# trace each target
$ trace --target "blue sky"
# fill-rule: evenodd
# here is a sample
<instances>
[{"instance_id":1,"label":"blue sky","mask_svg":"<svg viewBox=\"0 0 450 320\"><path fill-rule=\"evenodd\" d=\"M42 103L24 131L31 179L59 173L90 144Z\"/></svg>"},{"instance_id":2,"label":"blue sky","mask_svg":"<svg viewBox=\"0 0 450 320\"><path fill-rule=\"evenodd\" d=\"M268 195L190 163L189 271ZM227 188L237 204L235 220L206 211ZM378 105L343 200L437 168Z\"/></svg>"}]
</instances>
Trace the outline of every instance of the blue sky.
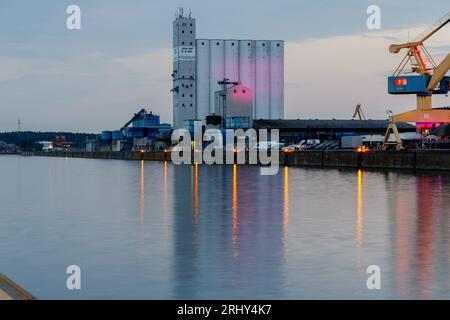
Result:
<instances>
[{"instance_id":1,"label":"blue sky","mask_svg":"<svg viewBox=\"0 0 450 320\"><path fill-rule=\"evenodd\" d=\"M172 111L170 88L172 25L173 16L178 7L190 8L197 21L197 38L231 38L284 39L286 43L286 91L285 118L349 118L356 102L364 103L366 114L374 118L383 118L387 104L397 112L409 110L415 101L413 97L389 97L386 93L385 78L395 67L401 56L390 57L386 47L390 43L405 40L411 30L411 37L450 10L447 0L417 1L367 1L363 0L325 1L278 0L240 1L235 0L151 1L78 0L66 1L42 0L38 1L0 0L0 131L15 130L18 117L22 119L24 130L67 130L96 132L120 127L130 115L143 106L161 115L163 121L171 121ZM382 30L369 32L366 27L366 8L371 4L380 5L382 12ZM66 30L66 7L71 4L80 5L82 12L82 29L78 31ZM337 79L344 84L359 79L365 83L364 87L353 92L345 87L325 88L319 83L322 79ZM432 51L438 58L448 52L449 33L445 30L431 45ZM445 97L435 99L436 103L450 105Z\"/></svg>"}]
</instances>

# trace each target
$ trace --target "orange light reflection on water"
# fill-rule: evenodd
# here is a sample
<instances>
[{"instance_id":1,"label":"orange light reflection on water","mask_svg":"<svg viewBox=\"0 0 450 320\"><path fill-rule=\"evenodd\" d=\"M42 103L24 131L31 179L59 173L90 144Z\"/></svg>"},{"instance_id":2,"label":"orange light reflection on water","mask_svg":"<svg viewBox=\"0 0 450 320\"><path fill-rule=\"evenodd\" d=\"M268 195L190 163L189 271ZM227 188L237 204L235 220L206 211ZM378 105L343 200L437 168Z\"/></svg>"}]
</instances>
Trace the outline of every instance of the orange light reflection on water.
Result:
<instances>
[{"instance_id":1,"label":"orange light reflection on water","mask_svg":"<svg viewBox=\"0 0 450 320\"><path fill-rule=\"evenodd\" d=\"M145 171L144 160L141 160L140 179L140 223L141 227L143 227L145 212Z\"/></svg>"},{"instance_id":2,"label":"orange light reflection on water","mask_svg":"<svg viewBox=\"0 0 450 320\"><path fill-rule=\"evenodd\" d=\"M289 170L287 166L285 166L284 171L284 187L283 208L283 244L285 251L287 250L288 240L288 235L289 213Z\"/></svg>"},{"instance_id":3,"label":"orange light reflection on water","mask_svg":"<svg viewBox=\"0 0 450 320\"><path fill-rule=\"evenodd\" d=\"M363 220L362 199L362 171L358 169L358 180L357 185L358 183L357 196L357 220L356 224L357 232L357 245L358 247L362 247L362 237L363 227L362 222L363 224L362 218Z\"/></svg>"},{"instance_id":4,"label":"orange light reflection on water","mask_svg":"<svg viewBox=\"0 0 450 320\"><path fill-rule=\"evenodd\" d=\"M233 214L232 221L232 241L233 255L236 256L238 255L237 247L238 235L237 236L238 229L237 202L238 201L237 196L237 166L235 163L233 166L232 195L232 210Z\"/></svg>"}]
</instances>

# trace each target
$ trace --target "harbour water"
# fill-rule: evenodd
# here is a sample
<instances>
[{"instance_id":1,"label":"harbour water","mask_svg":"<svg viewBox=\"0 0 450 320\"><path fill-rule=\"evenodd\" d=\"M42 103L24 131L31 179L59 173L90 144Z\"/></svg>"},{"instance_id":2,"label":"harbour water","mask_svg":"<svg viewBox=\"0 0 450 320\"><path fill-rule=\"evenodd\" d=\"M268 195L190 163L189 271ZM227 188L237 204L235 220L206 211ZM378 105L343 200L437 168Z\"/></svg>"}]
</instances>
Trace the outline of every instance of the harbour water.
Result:
<instances>
[{"instance_id":1,"label":"harbour water","mask_svg":"<svg viewBox=\"0 0 450 320\"><path fill-rule=\"evenodd\" d=\"M439 173L417 173L282 167L276 176L261 176L257 166L178 166L165 162L7 156L0 156L0 272L9 277L40 299L266 299L341 298L368 299L392 298L397 299L450 299L450 175ZM68 290L66 286L66 267L77 264L81 269L81 290ZM381 268L381 290L368 290L366 268L375 264Z\"/></svg>"}]
</instances>

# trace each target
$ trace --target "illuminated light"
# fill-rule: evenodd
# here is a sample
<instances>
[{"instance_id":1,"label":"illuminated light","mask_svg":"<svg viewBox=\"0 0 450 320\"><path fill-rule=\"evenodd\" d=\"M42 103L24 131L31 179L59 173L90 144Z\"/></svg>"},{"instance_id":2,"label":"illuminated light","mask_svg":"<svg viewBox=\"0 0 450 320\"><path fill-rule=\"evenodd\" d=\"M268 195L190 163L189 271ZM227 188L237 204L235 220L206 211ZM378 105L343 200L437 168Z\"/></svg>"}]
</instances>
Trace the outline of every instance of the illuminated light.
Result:
<instances>
[{"instance_id":1,"label":"illuminated light","mask_svg":"<svg viewBox=\"0 0 450 320\"><path fill-rule=\"evenodd\" d=\"M144 153L144 150L141 149L140 152L143 153Z\"/></svg>"},{"instance_id":2,"label":"illuminated light","mask_svg":"<svg viewBox=\"0 0 450 320\"><path fill-rule=\"evenodd\" d=\"M369 151L369 148L366 146L361 146L357 148L356 147L356 152L359 153L364 153Z\"/></svg>"},{"instance_id":3,"label":"illuminated light","mask_svg":"<svg viewBox=\"0 0 450 320\"><path fill-rule=\"evenodd\" d=\"M408 82L406 78L397 78L399 79L394 79L394 85L399 86L407 85Z\"/></svg>"},{"instance_id":4,"label":"illuminated light","mask_svg":"<svg viewBox=\"0 0 450 320\"><path fill-rule=\"evenodd\" d=\"M434 129L438 127L439 125L444 124L446 123L442 122L417 122L416 125L417 128L424 129Z\"/></svg>"}]
</instances>

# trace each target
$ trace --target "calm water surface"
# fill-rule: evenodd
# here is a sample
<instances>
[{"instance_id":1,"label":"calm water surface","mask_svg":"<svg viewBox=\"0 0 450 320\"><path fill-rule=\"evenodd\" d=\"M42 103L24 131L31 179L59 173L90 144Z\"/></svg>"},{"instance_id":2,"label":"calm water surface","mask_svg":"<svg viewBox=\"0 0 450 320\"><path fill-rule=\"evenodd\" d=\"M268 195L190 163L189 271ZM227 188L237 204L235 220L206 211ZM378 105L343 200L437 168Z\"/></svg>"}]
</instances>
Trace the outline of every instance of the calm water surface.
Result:
<instances>
[{"instance_id":1,"label":"calm water surface","mask_svg":"<svg viewBox=\"0 0 450 320\"><path fill-rule=\"evenodd\" d=\"M63 158L0 156L0 270L41 299L54 298L198 299L245 298L269 299L340 298L374 299L383 298L450 298L450 176L430 173L424 174L284 168L276 176L259 176L259 168L247 166L176 166L171 163ZM82 268L82 290L66 290L66 267L75 264ZM368 290L366 286L366 267L377 264L381 269L381 290Z\"/></svg>"}]
</instances>

